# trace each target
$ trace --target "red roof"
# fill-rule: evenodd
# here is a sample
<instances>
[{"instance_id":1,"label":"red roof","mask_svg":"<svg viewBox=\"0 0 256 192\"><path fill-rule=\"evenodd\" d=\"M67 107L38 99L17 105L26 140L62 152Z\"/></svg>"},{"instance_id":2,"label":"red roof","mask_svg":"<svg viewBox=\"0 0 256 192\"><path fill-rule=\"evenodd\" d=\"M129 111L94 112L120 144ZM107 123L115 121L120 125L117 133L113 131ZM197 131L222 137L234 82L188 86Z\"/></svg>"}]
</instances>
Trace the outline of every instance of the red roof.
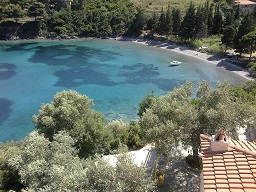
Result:
<instances>
[{"instance_id":1,"label":"red roof","mask_svg":"<svg viewBox=\"0 0 256 192\"><path fill-rule=\"evenodd\" d=\"M252 192L256 192L256 142L242 141L235 140L231 139L229 141L229 147L228 151L219 153L212 153L210 147L211 137L200 134L202 156L204 187L205 192Z\"/></svg>"}]
</instances>

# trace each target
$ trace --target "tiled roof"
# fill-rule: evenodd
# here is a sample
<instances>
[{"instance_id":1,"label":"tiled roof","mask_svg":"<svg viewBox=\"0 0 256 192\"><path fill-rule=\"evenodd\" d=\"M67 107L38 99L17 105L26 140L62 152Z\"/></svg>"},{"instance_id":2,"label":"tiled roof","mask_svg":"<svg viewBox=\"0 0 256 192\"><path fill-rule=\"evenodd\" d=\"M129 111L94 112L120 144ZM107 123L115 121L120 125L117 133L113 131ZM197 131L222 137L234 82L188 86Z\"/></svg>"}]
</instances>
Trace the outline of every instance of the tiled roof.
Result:
<instances>
[{"instance_id":1,"label":"tiled roof","mask_svg":"<svg viewBox=\"0 0 256 192\"><path fill-rule=\"evenodd\" d=\"M229 138L229 147L228 151L219 153L212 153L210 147L211 137L206 136L201 134L200 137L201 143L202 161L203 167L204 191L207 192L256 192L256 142L242 141L234 140Z\"/></svg>"}]
</instances>

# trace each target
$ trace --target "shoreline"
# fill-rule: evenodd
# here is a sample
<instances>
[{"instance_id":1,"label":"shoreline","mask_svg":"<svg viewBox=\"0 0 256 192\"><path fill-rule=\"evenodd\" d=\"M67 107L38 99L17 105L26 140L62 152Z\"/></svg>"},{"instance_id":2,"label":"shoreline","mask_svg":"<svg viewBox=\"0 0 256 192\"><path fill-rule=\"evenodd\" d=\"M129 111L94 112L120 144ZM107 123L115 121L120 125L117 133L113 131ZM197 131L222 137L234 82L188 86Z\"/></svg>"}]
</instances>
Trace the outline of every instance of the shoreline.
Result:
<instances>
[{"instance_id":1,"label":"shoreline","mask_svg":"<svg viewBox=\"0 0 256 192\"><path fill-rule=\"evenodd\" d=\"M191 57L216 65L217 67L221 67L236 74L241 77L247 80L254 80L254 78L250 76L250 73L245 69L236 65L232 64L232 63L227 61L225 58L221 58L194 50L190 49L189 47L172 44L168 43L152 41L148 40L140 39L130 39L126 38L128 39L120 39L120 41L129 41L134 43L138 43L142 45L155 47L163 49L177 53Z\"/></svg>"},{"instance_id":2,"label":"shoreline","mask_svg":"<svg viewBox=\"0 0 256 192\"><path fill-rule=\"evenodd\" d=\"M150 46L159 48L174 52L183 55L187 55L185 56L191 57L213 64L218 67L222 67L222 68L231 72L245 79L246 80L253 80L256 78L251 77L249 72L245 69L236 65L235 65L228 61L224 58L216 57L218 56L211 55L194 50L188 47L174 44L145 39L137 38L136 39L128 37L115 37L117 38L110 37L106 38L90 37L86 37L82 38L72 38L68 39L50 38L44 38L26 39L22 39L8 40L6 41L0 40L0 42L4 42L8 43L9 42L30 41L58 41L81 40L106 39L120 41L126 41L140 44L146 46Z\"/></svg>"}]
</instances>

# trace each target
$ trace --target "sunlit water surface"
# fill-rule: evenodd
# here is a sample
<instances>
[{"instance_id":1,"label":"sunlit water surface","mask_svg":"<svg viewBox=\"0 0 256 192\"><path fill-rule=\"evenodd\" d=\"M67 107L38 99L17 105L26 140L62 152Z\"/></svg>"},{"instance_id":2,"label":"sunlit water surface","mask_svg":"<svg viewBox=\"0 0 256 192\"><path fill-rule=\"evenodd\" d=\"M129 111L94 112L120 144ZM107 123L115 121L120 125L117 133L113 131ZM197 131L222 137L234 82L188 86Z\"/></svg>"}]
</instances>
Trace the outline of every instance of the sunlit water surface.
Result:
<instances>
[{"instance_id":1,"label":"sunlit water surface","mask_svg":"<svg viewBox=\"0 0 256 192\"><path fill-rule=\"evenodd\" d=\"M156 96L162 95L171 90L176 86L184 83L188 80L194 83L204 80L209 81L213 87L219 81L228 79L230 84L237 85L243 83L245 80L234 74L221 68L196 59L173 53L169 51L157 48L129 42L123 42L111 40L73 40L71 41L38 41L4 42L0 43L0 141L16 140L24 138L34 127L32 120L32 115L37 113L43 103L47 103L53 100L54 95L58 92L64 90L75 90L93 99L95 104L94 109L103 113L106 117L108 121L115 119L121 119L127 122L131 120L137 120L137 112L140 102L149 92L153 91ZM182 61L180 66L170 67L169 63L174 60Z\"/></svg>"}]
</instances>

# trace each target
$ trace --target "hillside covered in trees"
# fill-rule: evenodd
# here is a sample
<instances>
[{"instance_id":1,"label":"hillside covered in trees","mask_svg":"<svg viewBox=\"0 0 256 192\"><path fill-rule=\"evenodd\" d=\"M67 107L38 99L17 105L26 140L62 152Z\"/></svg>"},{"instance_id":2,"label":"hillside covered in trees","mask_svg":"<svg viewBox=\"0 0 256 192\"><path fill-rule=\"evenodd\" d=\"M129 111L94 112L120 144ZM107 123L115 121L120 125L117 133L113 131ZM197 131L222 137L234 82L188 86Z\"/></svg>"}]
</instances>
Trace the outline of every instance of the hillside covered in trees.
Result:
<instances>
[{"instance_id":1,"label":"hillside covered in trees","mask_svg":"<svg viewBox=\"0 0 256 192\"><path fill-rule=\"evenodd\" d=\"M240 54L248 54L249 63L253 59L252 54L255 50L255 40L256 10L250 12L246 11L242 12L239 6L234 6L233 1L228 0L200 1L186 3L183 7L171 1L159 1L158 8L155 1L117 0L68 0L64 1L50 0L3 0L0 4L0 39L4 40L8 39L55 38L63 38L65 39L83 37L117 37L121 36L138 37L150 39L161 38L169 41L188 44L196 48L202 46L202 40L206 38L211 38L207 41L210 46L207 51L214 54L232 49ZM255 64L251 64L251 73L255 76ZM153 12L151 5L155 7ZM242 67L246 67L247 63Z\"/></svg>"}]
</instances>

